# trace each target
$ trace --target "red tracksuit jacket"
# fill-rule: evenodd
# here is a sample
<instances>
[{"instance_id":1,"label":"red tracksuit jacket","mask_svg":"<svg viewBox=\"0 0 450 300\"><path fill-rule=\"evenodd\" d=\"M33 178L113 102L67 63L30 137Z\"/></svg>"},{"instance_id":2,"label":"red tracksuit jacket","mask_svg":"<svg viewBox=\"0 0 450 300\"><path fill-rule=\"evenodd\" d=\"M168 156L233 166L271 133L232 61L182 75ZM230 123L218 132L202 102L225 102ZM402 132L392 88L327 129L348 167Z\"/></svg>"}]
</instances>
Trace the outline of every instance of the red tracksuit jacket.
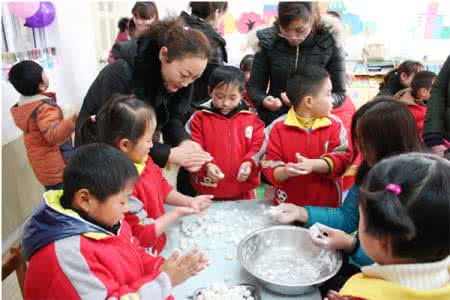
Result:
<instances>
[{"instance_id":1,"label":"red tracksuit jacket","mask_svg":"<svg viewBox=\"0 0 450 300\"><path fill-rule=\"evenodd\" d=\"M160 267L164 260L162 257L156 257L147 253L144 248L139 247L139 242L132 236L130 228L126 221L122 222L117 234L112 233L83 219L74 210L64 210L59 202L63 191L50 191L44 194L45 199L39 203L25 229L22 245L25 256L29 261L25 282L25 299L140 299L174 299L170 295L171 285L170 280L166 273L161 272Z\"/></svg>"},{"instance_id":2,"label":"red tracksuit jacket","mask_svg":"<svg viewBox=\"0 0 450 300\"><path fill-rule=\"evenodd\" d=\"M326 118L317 119L311 130L303 129L298 123L295 112L292 108L288 113L274 121L266 131L267 145L265 149L265 156L261 164L263 173L275 187L274 204L279 204L285 202L303 206L307 205L335 207L339 206L341 202L341 177L351 162L351 153L348 146L347 134L340 119L332 115ZM328 157L332 162L333 167L330 174L322 174L314 173L292 177L283 182L278 182L274 177L274 170L278 167L283 166L289 162L296 162L296 152L307 158L314 159Z\"/></svg>"},{"instance_id":3,"label":"red tracksuit jacket","mask_svg":"<svg viewBox=\"0 0 450 300\"><path fill-rule=\"evenodd\" d=\"M227 116L222 115L214 111L210 100L202 106L203 110L195 112L186 125L186 130L191 136L192 140L200 144L204 150L210 153L214 159L212 163L216 164L226 176L216 184L212 184L210 179L206 175L206 171L204 167L197 173L191 174L191 182L195 190L200 194L212 194L218 199L226 200L249 199L255 199L254 189L260 184L259 173L259 157L264 139L264 123L253 113L247 110L249 108L243 103L233 112ZM252 163L252 171L246 182L238 182L237 177L241 164L247 161Z\"/></svg>"},{"instance_id":4,"label":"red tracksuit jacket","mask_svg":"<svg viewBox=\"0 0 450 300\"><path fill-rule=\"evenodd\" d=\"M167 239L164 233L157 237L154 221L165 214L164 201L173 188L163 176L161 168L158 167L149 156L146 161L145 166L136 164L140 176L138 181L134 185L133 197L129 201L129 212L125 215L125 219L131 226L133 234L140 242L141 246L147 248L152 247L153 252L160 253L164 247Z\"/></svg>"}]
</instances>

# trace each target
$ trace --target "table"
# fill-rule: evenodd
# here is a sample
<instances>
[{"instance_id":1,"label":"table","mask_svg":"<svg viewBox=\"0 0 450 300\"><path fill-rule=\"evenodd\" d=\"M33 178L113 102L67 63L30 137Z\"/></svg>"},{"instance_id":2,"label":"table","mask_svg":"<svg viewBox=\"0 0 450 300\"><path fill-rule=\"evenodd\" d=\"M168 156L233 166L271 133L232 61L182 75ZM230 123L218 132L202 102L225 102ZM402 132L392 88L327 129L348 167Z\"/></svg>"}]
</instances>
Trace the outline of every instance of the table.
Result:
<instances>
[{"instance_id":1,"label":"table","mask_svg":"<svg viewBox=\"0 0 450 300\"><path fill-rule=\"evenodd\" d=\"M187 299L192 296L195 290L199 288L207 287L214 283L223 282L228 285L233 285L243 283L249 283L260 287L261 297L264 300L292 299L307 300L320 300L321 298L318 289L308 295L292 296L278 295L264 288L249 274L241 267L237 257L237 248L236 244L227 240L230 235L234 235L235 233L226 232L225 234L213 234L209 236L201 235L195 238L197 244L202 251L206 252L210 260L210 266L194 277L192 277L182 284L173 289L173 296L177 299ZM273 225L270 215L263 213L267 211L269 206L267 201L255 200L244 200L240 201L228 201L214 202L207 211L206 215L227 216L231 216L229 219L225 218L219 222L232 229L234 224L241 223L235 219L241 215L247 215L258 219L258 224L259 228L244 228L236 235L243 235L247 232ZM167 232L167 244L161 255L167 258L176 249L180 249L180 240L186 238L181 230L181 222L195 222L195 216L184 217L183 221L178 221L170 226ZM233 253L233 258L228 257ZM167 210L171 209L168 205ZM251 220L248 224L252 224Z\"/></svg>"}]
</instances>

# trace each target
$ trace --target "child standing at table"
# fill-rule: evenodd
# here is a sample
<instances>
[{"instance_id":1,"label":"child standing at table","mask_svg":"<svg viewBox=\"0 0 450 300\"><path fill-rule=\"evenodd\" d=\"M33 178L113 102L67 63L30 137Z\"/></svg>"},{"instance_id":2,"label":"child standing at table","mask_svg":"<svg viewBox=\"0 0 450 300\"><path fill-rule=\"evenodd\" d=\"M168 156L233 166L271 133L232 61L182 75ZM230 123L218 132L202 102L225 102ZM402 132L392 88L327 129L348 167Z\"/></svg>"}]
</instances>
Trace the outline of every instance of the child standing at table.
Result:
<instances>
[{"instance_id":1,"label":"child standing at table","mask_svg":"<svg viewBox=\"0 0 450 300\"><path fill-rule=\"evenodd\" d=\"M186 130L191 136L192 140L198 143L213 157L213 161L206 164L199 172L191 174L191 181L194 188L198 193L212 194L217 199L225 200L256 199L255 188L260 184L259 171L259 155L264 139L264 124L254 113L250 112L248 106L243 99L243 93L245 89L245 82L244 73L237 68L230 66L219 66L214 71L209 80L209 90L211 94L211 100L202 105L200 110L194 113L186 125Z\"/></svg>"},{"instance_id":2,"label":"child standing at table","mask_svg":"<svg viewBox=\"0 0 450 300\"><path fill-rule=\"evenodd\" d=\"M300 73L290 78L287 83L287 96L293 105L287 114L276 119L266 130L265 156L262 162L262 172L275 187L274 204L291 203L302 206L307 205L336 207L340 205L342 194L342 181L341 177L351 162L351 154L348 143L346 130L339 118L330 114L332 107L332 84L328 73L325 69L314 66L302 68Z\"/></svg>"}]
</instances>

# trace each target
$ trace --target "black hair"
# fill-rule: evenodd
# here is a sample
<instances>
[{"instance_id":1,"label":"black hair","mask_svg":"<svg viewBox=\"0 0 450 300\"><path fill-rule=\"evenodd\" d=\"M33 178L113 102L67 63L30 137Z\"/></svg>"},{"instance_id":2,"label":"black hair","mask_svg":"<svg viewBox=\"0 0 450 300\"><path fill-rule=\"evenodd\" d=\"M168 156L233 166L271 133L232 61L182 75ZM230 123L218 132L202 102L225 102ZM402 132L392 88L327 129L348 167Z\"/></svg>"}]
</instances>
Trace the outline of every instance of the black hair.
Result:
<instances>
[{"instance_id":1,"label":"black hair","mask_svg":"<svg viewBox=\"0 0 450 300\"><path fill-rule=\"evenodd\" d=\"M293 105L295 107L300 104L302 99L306 96L312 95L315 96L320 91L324 84L324 80L330 77L328 72L323 68L313 65L308 65L303 68L297 73L292 74L290 78L287 80L286 89L286 94L289 99Z\"/></svg>"},{"instance_id":2,"label":"black hair","mask_svg":"<svg viewBox=\"0 0 450 300\"><path fill-rule=\"evenodd\" d=\"M31 60L24 60L14 65L9 71L8 80L19 93L25 96L32 96L40 93L39 86L43 81L42 77L43 69L39 64Z\"/></svg>"},{"instance_id":3,"label":"black hair","mask_svg":"<svg viewBox=\"0 0 450 300\"><path fill-rule=\"evenodd\" d=\"M152 1L137 1L133 7L131 12L133 16L138 17L142 19L146 19L148 20L154 18L155 18L155 22L159 20L159 16L158 11L156 4Z\"/></svg>"},{"instance_id":4,"label":"black hair","mask_svg":"<svg viewBox=\"0 0 450 300\"><path fill-rule=\"evenodd\" d=\"M134 37L136 28L136 25L133 19L134 18L131 18L128 23L127 26L128 34L131 36L129 37Z\"/></svg>"},{"instance_id":5,"label":"black hair","mask_svg":"<svg viewBox=\"0 0 450 300\"><path fill-rule=\"evenodd\" d=\"M133 163L127 156L117 149L102 143L95 143L77 148L69 160L65 168L63 177L64 191L61 201L62 206L67 209L71 209L73 200L75 193L81 189L86 189L97 198L100 202L104 202L109 197L125 189L126 185L138 177L137 171Z\"/></svg>"},{"instance_id":6,"label":"black hair","mask_svg":"<svg viewBox=\"0 0 450 300\"><path fill-rule=\"evenodd\" d=\"M431 154L419 153L409 153L383 160L373 167L368 174L360 191L360 205L365 221L365 231L369 234L376 237L388 236L391 242L393 255L399 258L408 258L413 259L418 263L434 262L444 259L449 255L450 241L450 162ZM389 184L399 185L400 190L398 195L386 189Z\"/></svg>"},{"instance_id":7,"label":"black hair","mask_svg":"<svg viewBox=\"0 0 450 300\"><path fill-rule=\"evenodd\" d=\"M320 21L320 13L319 8L317 2L312 2L300 1L296 2L286 1L281 1L278 5L278 15L277 24L286 29L292 21L299 19L306 23L311 22L313 30L316 30L318 28Z\"/></svg>"},{"instance_id":8,"label":"black hair","mask_svg":"<svg viewBox=\"0 0 450 300\"><path fill-rule=\"evenodd\" d=\"M424 150L420 140L416 121L408 109L406 104L394 100L394 98L389 96L378 96L365 104L358 109L352 118L351 133L354 158L362 151L367 153L366 149L370 149L376 156L376 161L398 154L410 152L420 152ZM366 157L359 166L355 181L356 185L361 185L363 180L370 168Z\"/></svg>"},{"instance_id":9,"label":"black hair","mask_svg":"<svg viewBox=\"0 0 450 300\"><path fill-rule=\"evenodd\" d=\"M154 110L151 106L133 96L115 94L102 106L95 117L95 120L88 119L80 130L81 144L86 144L96 142L102 142L110 145L116 147L118 141L123 138L129 139L132 143L136 143L144 133L149 124L153 121L156 123L156 118Z\"/></svg>"},{"instance_id":10,"label":"black hair","mask_svg":"<svg viewBox=\"0 0 450 300\"><path fill-rule=\"evenodd\" d=\"M129 19L125 17L121 18L118 22L118 27L120 32L125 32L127 29L129 21Z\"/></svg>"},{"instance_id":11,"label":"black hair","mask_svg":"<svg viewBox=\"0 0 450 300\"><path fill-rule=\"evenodd\" d=\"M419 89L423 88L427 89L431 89L433 81L436 77L436 73L429 71L418 71L414 76L411 82L411 94L416 98L418 97L418 93Z\"/></svg>"},{"instance_id":12,"label":"black hair","mask_svg":"<svg viewBox=\"0 0 450 300\"><path fill-rule=\"evenodd\" d=\"M240 63L240 69L245 72L251 72L253 64L254 59L254 55L252 54L246 54L242 59Z\"/></svg>"},{"instance_id":13,"label":"black hair","mask_svg":"<svg viewBox=\"0 0 450 300\"><path fill-rule=\"evenodd\" d=\"M394 80L400 84L400 77L403 72L409 76L414 73L418 72L419 70L423 68L423 64L417 61L407 60L401 63L398 67L390 71L384 76L383 81L380 85L379 87L380 91L390 80Z\"/></svg>"},{"instance_id":14,"label":"black hair","mask_svg":"<svg viewBox=\"0 0 450 300\"><path fill-rule=\"evenodd\" d=\"M245 91L245 75L243 71L238 68L231 66L218 66L212 73L209 79L209 87L211 91L220 86L225 85L234 85L238 86L241 93Z\"/></svg>"},{"instance_id":15,"label":"black hair","mask_svg":"<svg viewBox=\"0 0 450 300\"><path fill-rule=\"evenodd\" d=\"M207 18L217 10L222 13L226 11L228 8L228 3L226 2L217 2L195 1L190 1L189 5L191 9L191 14L192 14L199 17L203 19Z\"/></svg>"},{"instance_id":16,"label":"black hair","mask_svg":"<svg viewBox=\"0 0 450 300\"><path fill-rule=\"evenodd\" d=\"M174 60L183 58L187 56L196 57L204 59L208 59L211 48L209 40L201 31L188 27L184 21L180 18L176 19L168 19L153 23L151 27L142 32L139 36L138 45L138 53L135 65L138 70L146 67L149 59L153 59L147 53L148 49L156 46L158 50L162 47L167 47L168 51L168 61L171 62ZM147 55L141 55L141 51L145 54Z\"/></svg>"}]
</instances>

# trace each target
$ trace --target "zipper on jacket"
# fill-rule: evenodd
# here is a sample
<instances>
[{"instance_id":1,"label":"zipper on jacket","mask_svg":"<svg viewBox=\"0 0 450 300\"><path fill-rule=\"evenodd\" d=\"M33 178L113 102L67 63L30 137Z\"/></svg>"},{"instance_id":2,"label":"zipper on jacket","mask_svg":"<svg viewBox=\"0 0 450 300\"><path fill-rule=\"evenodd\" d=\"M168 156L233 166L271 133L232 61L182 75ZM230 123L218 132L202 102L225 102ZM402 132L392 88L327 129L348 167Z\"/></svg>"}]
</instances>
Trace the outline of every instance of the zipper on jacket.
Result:
<instances>
[{"instance_id":1,"label":"zipper on jacket","mask_svg":"<svg viewBox=\"0 0 450 300\"><path fill-rule=\"evenodd\" d=\"M296 49L296 53L295 66L295 72L297 72L298 61L299 55L299 44Z\"/></svg>"}]
</instances>

